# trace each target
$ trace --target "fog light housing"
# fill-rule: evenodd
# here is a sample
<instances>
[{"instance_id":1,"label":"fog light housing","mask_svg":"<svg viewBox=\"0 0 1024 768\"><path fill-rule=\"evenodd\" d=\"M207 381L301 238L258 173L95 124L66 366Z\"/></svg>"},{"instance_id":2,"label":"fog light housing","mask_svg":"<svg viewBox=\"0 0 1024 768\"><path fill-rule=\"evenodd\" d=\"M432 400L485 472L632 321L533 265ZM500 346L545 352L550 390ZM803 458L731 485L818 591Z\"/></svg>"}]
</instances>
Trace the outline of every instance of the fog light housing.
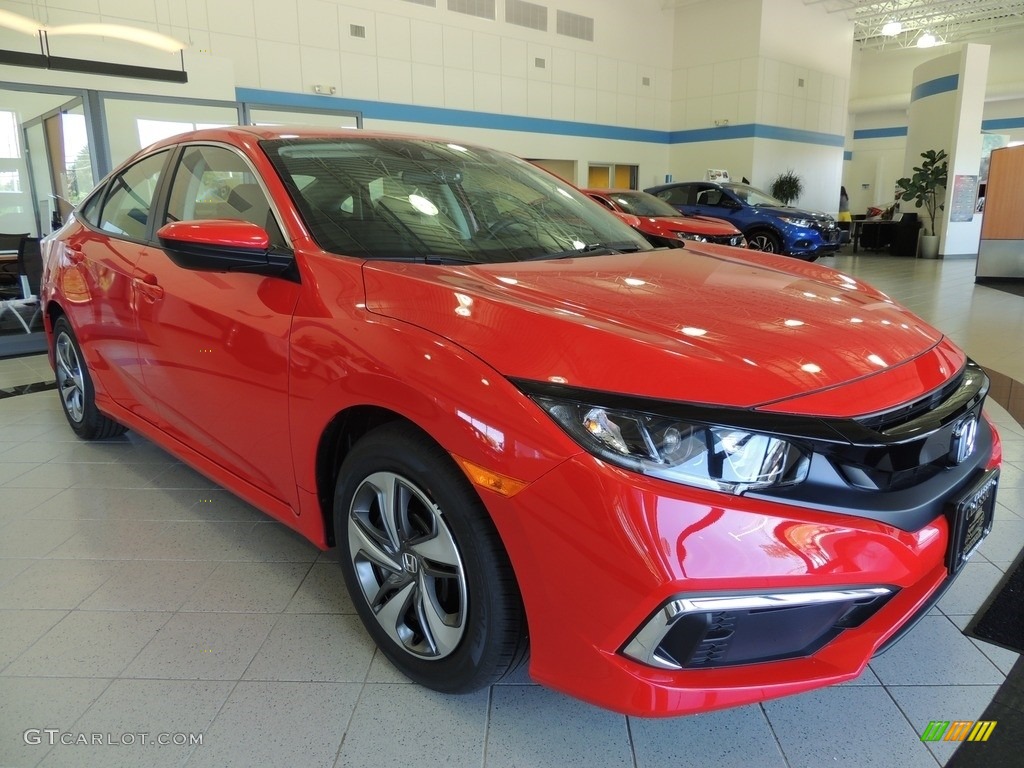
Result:
<instances>
[{"instance_id":1,"label":"fog light housing","mask_svg":"<svg viewBox=\"0 0 1024 768\"><path fill-rule=\"evenodd\" d=\"M866 588L746 595L726 595L674 598L655 612L622 649L623 654L639 662L658 668L675 670L708 668L774 661L811 655L848 628L859 626L876 613L897 591L894 587L879 586Z\"/></svg>"}]
</instances>

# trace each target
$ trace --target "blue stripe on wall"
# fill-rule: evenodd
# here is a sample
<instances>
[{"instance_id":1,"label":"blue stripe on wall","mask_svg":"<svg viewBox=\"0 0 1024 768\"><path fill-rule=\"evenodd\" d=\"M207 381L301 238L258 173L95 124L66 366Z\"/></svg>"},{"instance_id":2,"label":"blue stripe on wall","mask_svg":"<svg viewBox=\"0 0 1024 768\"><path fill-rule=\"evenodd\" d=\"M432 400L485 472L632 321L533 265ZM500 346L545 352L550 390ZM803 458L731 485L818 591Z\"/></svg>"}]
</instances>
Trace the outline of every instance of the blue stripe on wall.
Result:
<instances>
[{"instance_id":1,"label":"blue stripe on wall","mask_svg":"<svg viewBox=\"0 0 1024 768\"><path fill-rule=\"evenodd\" d=\"M1008 130L1011 129L1024 128L1024 117L1017 117L1013 118L1007 118L984 120L982 122L982 131L988 131Z\"/></svg>"},{"instance_id":2,"label":"blue stripe on wall","mask_svg":"<svg viewBox=\"0 0 1024 768\"><path fill-rule=\"evenodd\" d=\"M922 83L914 87L911 94L911 102L931 96L957 90L959 82L959 74L953 74Z\"/></svg>"},{"instance_id":3,"label":"blue stripe on wall","mask_svg":"<svg viewBox=\"0 0 1024 768\"><path fill-rule=\"evenodd\" d=\"M736 139L759 138L840 147L844 144L844 136L766 125L750 124L685 131L663 131L543 118L528 117L464 110L262 90L236 87L236 99L240 101L283 108L306 108L344 110L362 113L364 117L375 119L571 136L661 144L677 144Z\"/></svg>"},{"instance_id":4,"label":"blue stripe on wall","mask_svg":"<svg viewBox=\"0 0 1024 768\"><path fill-rule=\"evenodd\" d=\"M854 130L853 137L854 140L899 137L906 137L909 129L905 126L896 126L894 127Z\"/></svg>"},{"instance_id":5,"label":"blue stripe on wall","mask_svg":"<svg viewBox=\"0 0 1024 768\"><path fill-rule=\"evenodd\" d=\"M845 142L845 137L839 135L753 123L755 124L732 125L703 129L676 131L670 133L670 143L675 144L751 138L758 138L837 147L841 147Z\"/></svg>"},{"instance_id":6,"label":"blue stripe on wall","mask_svg":"<svg viewBox=\"0 0 1024 768\"><path fill-rule=\"evenodd\" d=\"M662 131L542 118L525 117L447 108L431 107L365 100L297 94L236 87L236 98L240 101L283 107L300 107L324 109L336 109L362 112L363 116L375 119L539 133L665 144L669 142L669 132Z\"/></svg>"},{"instance_id":7,"label":"blue stripe on wall","mask_svg":"<svg viewBox=\"0 0 1024 768\"><path fill-rule=\"evenodd\" d=\"M844 151L844 161L849 161L853 159L853 152L851 151Z\"/></svg>"}]
</instances>

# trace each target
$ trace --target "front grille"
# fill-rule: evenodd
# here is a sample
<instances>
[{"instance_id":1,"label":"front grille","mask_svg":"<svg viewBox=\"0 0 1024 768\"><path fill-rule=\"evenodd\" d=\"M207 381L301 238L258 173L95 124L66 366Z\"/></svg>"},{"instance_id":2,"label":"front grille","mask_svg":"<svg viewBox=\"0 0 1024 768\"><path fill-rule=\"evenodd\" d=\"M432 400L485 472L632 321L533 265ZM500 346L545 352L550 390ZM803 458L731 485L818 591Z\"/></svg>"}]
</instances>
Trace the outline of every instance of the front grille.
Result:
<instances>
[{"instance_id":1,"label":"front grille","mask_svg":"<svg viewBox=\"0 0 1024 768\"><path fill-rule=\"evenodd\" d=\"M824 241L831 244L837 242L840 238L841 231L833 220L826 222L816 222L812 223L812 228L818 231Z\"/></svg>"},{"instance_id":2,"label":"front grille","mask_svg":"<svg viewBox=\"0 0 1024 768\"><path fill-rule=\"evenodd\" d=\"M883 433L912 421L919 416L934 409L943 402L952 396L955 391L964 383L965 376L974 369L981 373L980 367L971 362L965 369L937 390L913 402L882 412L859 418L857 422L866 427Z\"/></svg>"},{"instance_id":3,"label":"front grille","mask_svg":"<svg viewBox=\"0 0 1024 768\"><path fill-rule=\"evenodd\" d=\"M841 439L837 441L814 439L810 440L811 462L806 482L784 489L748 492L748 496L775 500L817 509L881 521L907 531L917 531L943 513L946 501L969 483L972 477L986 466L993 448L993 433L980 413L988 390L988 378L980 367L969 360L962 371L939 389L903 406L857 419L825 421ZM975 422L973 450L965 444L962 435L972 418Z\"/></svg>"},{"instance_id":4,"label":"front grille","mask_svg":"<svg viewBox=\"0 0 1024 768\"><path fill-rule=\"evenodd\" d=\"M738 246L742 240L742 235L725 235L723 236L708 236L706 241L716 244Z\"/></svg>"}]
</instances>

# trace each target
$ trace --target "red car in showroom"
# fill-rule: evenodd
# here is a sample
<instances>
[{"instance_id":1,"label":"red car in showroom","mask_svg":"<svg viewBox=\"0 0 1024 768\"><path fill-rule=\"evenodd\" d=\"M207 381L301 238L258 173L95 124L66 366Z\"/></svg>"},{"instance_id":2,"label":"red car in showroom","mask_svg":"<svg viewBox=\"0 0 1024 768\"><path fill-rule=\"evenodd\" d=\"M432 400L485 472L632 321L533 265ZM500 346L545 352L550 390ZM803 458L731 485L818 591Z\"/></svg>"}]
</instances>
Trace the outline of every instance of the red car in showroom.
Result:
<instances>
[{"instance_id":1,"label":"red car in showroom","mask_svg":"<svg viewBox=\"0 0 1024 768\"><path fill-rule=\"evenodd\" d=\"M85 440L135 430L323 548L336 547L344 580L367 631L391 661L414 681L444 692L468 692L499 680L528 656L535 680L609 709L643 715L677 715L748 703L849 680L932 604L990 528L1002 449L982 411L989 380L948 338L878 291L837 271L771 255L695 242L680 250L657 249L571 186L510 155L460 143L349 131L241 127L199 131L165 140L133 156L99 185L45 246L44 313L60 400L72 430Z\"/></svg>"},{"instance_id":2,"label":"red car in showroom","mask_svg":"<svg viewBox=\"0 0 1024 768\"><path fill-rule=\"evenodd\" d=\"M711 217L684 215L666 202L648 193L634 190L604 189L585 189L586 194L613 212L622 220L639 231L653 245L659 247L683 247L686 241L704 242L741 247L747 247L746 239L736 227L727 221Z\"/></svg>"}]
</instances>

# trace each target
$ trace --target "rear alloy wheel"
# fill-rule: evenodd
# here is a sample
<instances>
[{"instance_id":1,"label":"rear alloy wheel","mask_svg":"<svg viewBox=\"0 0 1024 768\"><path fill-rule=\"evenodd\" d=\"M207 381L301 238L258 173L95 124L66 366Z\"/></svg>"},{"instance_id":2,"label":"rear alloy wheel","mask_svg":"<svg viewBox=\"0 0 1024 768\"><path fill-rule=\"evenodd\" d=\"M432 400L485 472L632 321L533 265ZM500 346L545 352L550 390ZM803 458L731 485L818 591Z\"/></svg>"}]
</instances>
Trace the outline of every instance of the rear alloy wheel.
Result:
<instances>
[{"instance_id":1,"label":"rear alloy wheel","mask_svg":"<svg viewBox=\"0 0 1024 768\"><path fill-rule=\"evenodd\" d=\"M780 253L780 242L777 236L770 232L764 230L753 233L748 239L748 249L757 250L769 253Z\"/></svg>"},{"instance_id":2,"label":"rear alloy wheel","mask_svg":"<svg viewBox=\"0 0 1024 768\"><path fill-rule=\"evenodd\" d=\"M435 690L451 693L471 692L498 680L517 666L526 649L522 605L508 559L487 513L472 487L446 453L414 427L395 423L378 428L357 442L343 463L336 488L334 518L340 558L348 589L366 628L388 659L410 679Z\"/></svg>"},{"instance_id":3,"label":"rear alloy wheel","mask_svg":"<svg viewBox=\"0 0 1024 768\"><path fill-rule=\"evenodd\" d=\"M71 428L79 437L87 440L108 438L124 434L126 428L99 412L95 405L93 384L77 341L66 318L60 316L54 324L54 362L56 381L62 407Z\"/></svg>"}]
</instances>

